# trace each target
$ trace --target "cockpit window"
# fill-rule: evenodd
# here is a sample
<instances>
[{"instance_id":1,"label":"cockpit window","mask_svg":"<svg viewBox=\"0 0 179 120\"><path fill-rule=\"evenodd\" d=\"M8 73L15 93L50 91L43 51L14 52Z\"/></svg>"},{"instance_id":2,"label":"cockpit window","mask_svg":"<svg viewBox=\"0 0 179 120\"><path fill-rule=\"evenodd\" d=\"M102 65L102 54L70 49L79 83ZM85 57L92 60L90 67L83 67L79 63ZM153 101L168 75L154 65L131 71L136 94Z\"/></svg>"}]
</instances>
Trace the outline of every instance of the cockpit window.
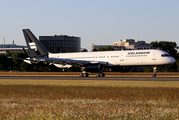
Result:
<instances>
[{"instance_id":1,"label":"cockpit window","mask_svg":"<svg viewBox=\"0 0 179 120\"><path fill-rule=\"evenodd\" d=\"M169 57L171 55L167 54L163 54L160 56L165 57Z\"/></svg>"}]
</instances>

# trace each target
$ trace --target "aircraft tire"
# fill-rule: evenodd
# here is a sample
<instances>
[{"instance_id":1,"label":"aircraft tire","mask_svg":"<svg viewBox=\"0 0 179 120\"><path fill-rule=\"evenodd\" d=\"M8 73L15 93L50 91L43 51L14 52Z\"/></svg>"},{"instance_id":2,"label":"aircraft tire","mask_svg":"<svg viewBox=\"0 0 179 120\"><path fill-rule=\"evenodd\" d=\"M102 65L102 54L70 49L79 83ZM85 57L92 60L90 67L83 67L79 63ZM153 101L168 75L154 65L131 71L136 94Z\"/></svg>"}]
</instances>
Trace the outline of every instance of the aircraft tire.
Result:
<instances>
[{"instance_id":1,"label":"aircraft tire","mask_svg":"<svg viewBox=\"0 0 179 120\"><path fill-rule=\"evenodd\" d=\"M88 77L90 75L87 73L80 73L80 77Z\"/></svg>"},{"instance_id":2,"label":"aircraft tire","mask_svg":"<svg viewBox=\"0 0 179 120\"><path fill-rule=\"evenodd\" d=\"M156 74L152 74L152 77L156 77Z\"/></svg>"},{"instance_id":3,"label":"aircraft tire","mask_svg":"<svg viewBox=\"0 0 179 120\"><path fill-rule=\"evenodd\" d=\"M88 77L90 75L88 73L84 73L83 76L84 77Z\"/></svg>"},{"instance_id":4,"label":"aircraft tire","mask_svg":"<svg viewBox=\"0 0 179 120\"><path fill-rule=\"evenodd\" d=\"M105 74L103 73L98 73L97 72L96 77L105 77Z\"/></svg>"},{"instance_id":5,"label":"aircraft tire","mask_svg":"<svg viewBox=\"0 0 179 120\"><path fill-rule=\"evenodd\" d=\"M86 77L89 77L89 75L90 74L86 73Z\"/></svg>"},{"instance_id":6,"label":"aircraft tire","mask_svg":"<svg viewBox=\"0 0 179 120\"><path fill-rule=\"evenodd\" d=\"M83 77L83 73L80 73L80 77Z\"/></svg>"},{"instance_id":7,"label":"aircraft tire","mask_svg":"<svg viewBox=\"0 0 179 120\"><path fill-rule=\"evenodd\" d=\"M100 74L98 73L97 72L96 77L100 77Z\"/></svg>"},{"instance_id":8,"label":"aircraft tire","mask_svg":"<svg viewBox=\"0 0 179 120\"><path fill-rule=\"evenodd\" d=\"M102 77L105 77L105 73L104 72Z\"/></svg>"}]
</instances>

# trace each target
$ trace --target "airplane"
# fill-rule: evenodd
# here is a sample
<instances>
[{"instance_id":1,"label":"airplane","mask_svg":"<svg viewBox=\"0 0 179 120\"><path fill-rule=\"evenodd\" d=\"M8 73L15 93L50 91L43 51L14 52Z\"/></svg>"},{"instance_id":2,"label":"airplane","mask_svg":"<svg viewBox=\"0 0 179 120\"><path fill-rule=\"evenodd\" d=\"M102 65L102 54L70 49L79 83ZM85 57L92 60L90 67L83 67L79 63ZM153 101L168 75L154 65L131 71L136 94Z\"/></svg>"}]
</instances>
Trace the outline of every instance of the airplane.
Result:
<instances>
[{"instance_id":1,"label":"airplane","mask_svg":"<svg viewBox=\"0 0 179 120\"><path fill-rule=\"evenodd\" d=\"M17 58L15 59L20 59L27 63L32 64L53 65L59 68L69 68L76 67L81 68L82 73L80 73L80 77L87 77L90 75L86 72L97 72L96 77L105 77L104 70L104 68L122 67L139 66L148 66L146 65L154 66L154 68L152 76L156 78L156 66L161 65L166 65L175 63L176 60L166 52L162 50L155 49L135 50L130 50L112 51L92 52L86 52L66 53L49 53L46 49L41 43L34 35L29 29L22 29L25 38L29 53L24 49L25 53L30 57L26 58Z\"/></svg>"}]
</instances>

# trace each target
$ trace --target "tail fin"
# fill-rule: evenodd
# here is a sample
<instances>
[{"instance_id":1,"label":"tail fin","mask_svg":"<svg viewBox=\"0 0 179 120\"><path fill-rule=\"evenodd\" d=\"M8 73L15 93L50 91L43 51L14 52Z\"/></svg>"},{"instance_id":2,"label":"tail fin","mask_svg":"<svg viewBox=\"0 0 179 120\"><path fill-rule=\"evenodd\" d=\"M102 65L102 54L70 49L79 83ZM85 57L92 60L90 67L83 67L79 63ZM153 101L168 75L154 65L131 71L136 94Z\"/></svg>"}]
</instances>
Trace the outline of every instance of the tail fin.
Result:
<instances>
[{"instance_id":1,"label":"tail fin","mask_svg":"<svg viewBox=\"0 0 179 120\"><path fill-rule=\"evenodd\" d=\"M25 38L29 53L30 53L30 57L48 57L48 51L46 49L39 41L33 34L29 29L23 29L24 36Z\"/></svg>"}]
</instances>

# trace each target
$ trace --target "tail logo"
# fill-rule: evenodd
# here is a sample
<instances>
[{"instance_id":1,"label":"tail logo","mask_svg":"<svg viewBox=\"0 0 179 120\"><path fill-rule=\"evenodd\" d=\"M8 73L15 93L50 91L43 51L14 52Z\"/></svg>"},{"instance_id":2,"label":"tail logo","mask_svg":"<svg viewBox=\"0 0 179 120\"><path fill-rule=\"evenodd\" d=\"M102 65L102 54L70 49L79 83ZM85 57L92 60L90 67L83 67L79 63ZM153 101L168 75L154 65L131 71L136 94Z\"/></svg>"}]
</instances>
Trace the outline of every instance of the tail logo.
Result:
<instances>
[{"instance_id":1,"label":"tail logo","mask_svg":"<svg viewBox=\"0 0 179 120\"><path fill-rule=\"evenodd\" d=\"M34 42L30 42L32 43L29 43L30 48L35 50L36 52L37 50L37 48Z\"/></svg>"}]
</instances>

